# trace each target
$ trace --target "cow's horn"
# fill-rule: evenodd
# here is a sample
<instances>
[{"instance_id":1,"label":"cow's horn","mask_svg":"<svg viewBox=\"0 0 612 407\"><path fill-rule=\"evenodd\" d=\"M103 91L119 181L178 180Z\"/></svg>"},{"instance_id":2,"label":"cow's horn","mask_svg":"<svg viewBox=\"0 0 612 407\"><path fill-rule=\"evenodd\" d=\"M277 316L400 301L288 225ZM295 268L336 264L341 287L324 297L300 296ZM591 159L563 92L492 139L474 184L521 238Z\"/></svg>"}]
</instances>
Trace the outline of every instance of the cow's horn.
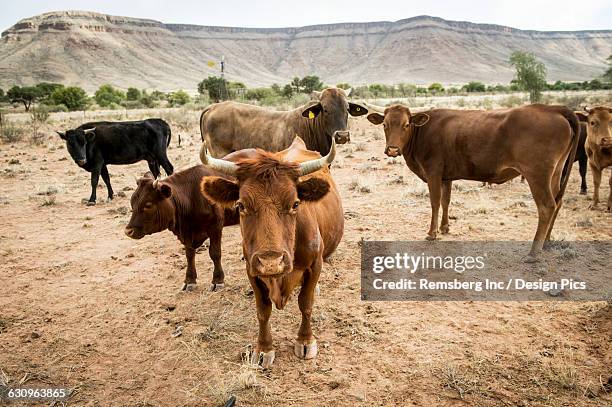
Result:
<instances>
[{"instance_id":1,"label":"cow's horn","mask_svg":"<svg viewBox=\"0 0 612 407\"><path fill-rule=\"evenodd\" d=\"M90 129L84 130L84 134L89 134L95 132L96 128L95 127Z\"/></svg>"},{"instance_id":2,"label":"cow's horn","mask_svg":"<svg viewBox=\"0 0 612 407\"><path fill-rule=\"evenodd\" d=\"M234 176L236 173L238 167L235 163L221 159L217 159L213 157L208 154L207 145L206 141L204 141L201 147L200 152L200 159L203 164L213 169L228 175Z\"/></svg>"},{"instance_id":3,"label":"cow's horn","mask_svg":"<svg viewBox=\"0 0 612 407\"><path fill-rule=\"evenodd\" d=\"M329 153L325 156L321 158L300 163L300 176L304 176L312 173L319 170L332 163L335 157L336 151L335 141L332 137L332 144Z\"/></svg>"},{"instance_id":4,"label":"cow's horn","mask_svg":"<svg viewBox=\"0 0 612 407\"><path fill-rule=\"evenodd\" d=\"M368 109L369 110L379 113L384 114L385 108L386 107L377 106L369 103L363 102L363 103Z\"/></svg>"}]
</instances>

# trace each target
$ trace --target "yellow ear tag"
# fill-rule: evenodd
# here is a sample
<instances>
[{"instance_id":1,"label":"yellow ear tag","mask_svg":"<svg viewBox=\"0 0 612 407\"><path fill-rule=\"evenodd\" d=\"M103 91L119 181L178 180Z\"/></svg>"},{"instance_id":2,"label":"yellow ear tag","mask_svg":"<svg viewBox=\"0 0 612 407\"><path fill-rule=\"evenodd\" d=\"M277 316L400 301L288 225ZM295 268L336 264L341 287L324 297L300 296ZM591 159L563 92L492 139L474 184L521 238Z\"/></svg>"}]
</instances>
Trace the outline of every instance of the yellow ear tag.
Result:
<instances>
[{"instance_id":1,"label":"yellow ear tag","mask_svg":"<svg viewBox=\"0 0 612 407\"><path fill-rule=\"evenodd\" d=\"M315 116L313 112L311 111L309 111L309 116L308 114L309 119L313 119Z\"/></svg>"}]
</instances>

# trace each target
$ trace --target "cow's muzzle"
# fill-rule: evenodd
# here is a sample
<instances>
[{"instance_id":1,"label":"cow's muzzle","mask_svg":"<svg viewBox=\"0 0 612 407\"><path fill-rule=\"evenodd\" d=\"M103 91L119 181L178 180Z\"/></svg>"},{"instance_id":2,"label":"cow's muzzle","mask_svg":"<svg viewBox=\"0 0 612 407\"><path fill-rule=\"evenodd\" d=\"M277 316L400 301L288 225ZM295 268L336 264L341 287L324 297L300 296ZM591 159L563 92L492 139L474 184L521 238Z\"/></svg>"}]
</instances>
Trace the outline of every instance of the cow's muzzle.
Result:
<instances>
[{"instance_id":1,"label":"cow's muzzle","mask_svg":"<svg viewBox=\"0 0 612 407\"><path fill-rule=\"evenodd\" d=\"M125 234L129 237L133 239L141 239L145 234L139 229L131 227L126 227L124 231Z\"/></svg>"},{"instance_id":2,"label":"cow's muzzle","mask_svg":"<svg viewBox=\"0 0 612 407\"><path fill-rule=\"evenodd\" d=\"M78 159L74 161L78 164L77 165L82 167L82 166L86 165L87 161L86 159Z\"/></svg>"},{"instance_id":3,"label":"cow's muzzle","mask_svg":"<svg viewBox=\"0 0 612 407\"><path fill-rule=\"evenodd\" d=\"M391 146L386 146L385 150L385 154L390 157L396 157L400 155L400 149L399 147Z\"/></svg>"},{"instance_id":4,"label":"cow's muzzle","mask_svg":"<svg viewBox=\"0 0 612 407\"><path fill-rule=\"evenodd\" d=\"M252 257L251 264L252 274L262 276L271 276L281 274L291 269L291 260L288 252L268 251L262 251L260 252L256 252Z\"/></svg>"},{"instance_id":5,"label":"cow's muzzle","mask_svg":"<svg viewBox=\"0 0 612 407\"><path fill-rule=\"evenodd\" d=\"M343 131L335 131L334 134L334 138L336 143L339 144L344 144L349 142L350 140L350 132L347 130Z\"/></svg>"}]
</instances>

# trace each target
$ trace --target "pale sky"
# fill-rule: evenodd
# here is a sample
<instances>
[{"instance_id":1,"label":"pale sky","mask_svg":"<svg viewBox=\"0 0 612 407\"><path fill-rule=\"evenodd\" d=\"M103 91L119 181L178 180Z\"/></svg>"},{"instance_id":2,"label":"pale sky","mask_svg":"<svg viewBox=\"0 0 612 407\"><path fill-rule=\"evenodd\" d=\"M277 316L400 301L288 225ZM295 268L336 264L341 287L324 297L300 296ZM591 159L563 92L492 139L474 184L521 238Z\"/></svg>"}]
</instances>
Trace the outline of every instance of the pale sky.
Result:
<instances>
[{"instance_id":1,"label":"pale sky","mask_svg":"<svg viewBox=\"0 0 612 407\"><path fill-rule=\"evenodd\" d=\"M50 11L65 10L84 10L122 16L153 19L166 23L251 27L291 27L318 24L345 22L394 21L419 15L431 15L446 19L503 25L522 29L545 30L579 30L612 29L612 0L606 0L455 0L393 0L387 1L357 0L303 0L299 1L285 0L137 0L111 0L99 1L65 0L40 1L34 0L0 0L0 30L4 31L21 19Z\"/></svg>"}]
</instances>

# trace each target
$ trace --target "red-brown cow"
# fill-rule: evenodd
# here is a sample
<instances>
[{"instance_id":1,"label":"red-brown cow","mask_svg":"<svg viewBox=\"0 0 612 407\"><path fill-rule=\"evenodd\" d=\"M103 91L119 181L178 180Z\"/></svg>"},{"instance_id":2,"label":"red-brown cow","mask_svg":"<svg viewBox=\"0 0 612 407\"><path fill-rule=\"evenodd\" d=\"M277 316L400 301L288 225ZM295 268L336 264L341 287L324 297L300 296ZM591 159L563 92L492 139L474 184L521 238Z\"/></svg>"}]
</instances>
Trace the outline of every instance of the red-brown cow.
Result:
<instances>
[{"instance_id":1,"label":"red-brown cow","mask_svg":"<svg viewBox=\"0 0 612 407\"><path fill-rule=\"evenodd\" d=\"M184 246L187 259L187 267L183 290L191 291L196 285L197 274L195 264L195 251L210 237L209 254L214 266L211 290L222 289L224 282L224 274L221 263L221 239L223 227L238 224L238 214L230 208L223 208L206 200L200 191L200 183L203 177L220 174L203 165L199 165L176 173L162 180L155 180L150 172L136 182L138 186L131 198L132 214L129 222L125 229L125 233L129 238L138 239L167 229L174 233Z\"/></svg>"},{"instance_id":2,"label":"red-brown cow","mask_svg":"<svg viewBox=\"0 0 612 407\"><path fill-rule=\"evenodd\" d=\"M576 112L579 120L586 122L587 130L587 135L585 144L585 148L593 177L593 197L592 208L596 209L599 202L599 190L601 181L602 171L607 167L612 166L612 134L610 127L612 124L612 108L602 106L598 106L591 109L585 108L585 112ZM612 211L612 174L609 179L610 191L607 204L607 211Z\"/></svg>"},{"instance_id":3,"label":"red-brown cow","mask_svg":"<svg viewBox=\"0 0 612 407\"><path fill-rule=\"evenodd\" d=\"M408 107L400 105L393 105L384 109L383 114L370 113L367 118L374 124L383 124L386 138L385 154L393 157L403 155L408 167L428 185L432 210L432 217L427 239L435 240L438 230L438 217L440 202L443 210L440 231L447 234L449 230L448 209L450 201L452 181L462 179L500 184L520 175L524 175L531 189L538 211L539 221L528 261L533 261L542 248L544 241L549 240L569 177L579 138L579 122L571 110L563 106L532 105L511 109L483 111L436 109L412 115Z\"/></svg>"},{"instance_id":4,"label":"red-brown cow","mask_svg":"<svg viewBox=\"0 0 612 407\"><path fill-rule=\"evenodd\" d=\"M311 317L314 293L324 260L334 252L342 237L344 225L343 212L340 197L328 167L335 155L335 142L327 156L321 158L318 153L306 150L305 143L297 137L288 149L275 153L252 149L241 150L229 155L222 160L209 156L204 143L200 155L202 162L214 169L235 177L236 181L215 177L205 177L201 183L202 192L208 199L226 207L237 207L239 211L243 250L247 274L255 295L259 325L258 341L252 360L265 368L272 366L275 354L271 337L269 320L273 303L279 309L284 309L295 287L301 286L298 301L302 319L294 349L296 356L305 359L315 358L317 351L316 341L311 328Z\"/></svg>"}]
</instances>

